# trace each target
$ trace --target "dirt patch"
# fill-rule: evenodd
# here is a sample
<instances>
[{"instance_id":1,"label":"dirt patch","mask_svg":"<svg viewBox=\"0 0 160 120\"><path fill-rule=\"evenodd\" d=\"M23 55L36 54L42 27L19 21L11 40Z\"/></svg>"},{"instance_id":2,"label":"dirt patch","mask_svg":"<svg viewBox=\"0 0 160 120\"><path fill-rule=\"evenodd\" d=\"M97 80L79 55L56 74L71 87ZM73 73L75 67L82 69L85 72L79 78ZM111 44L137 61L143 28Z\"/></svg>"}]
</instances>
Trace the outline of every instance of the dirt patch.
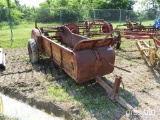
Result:
<instances>
[{"instance_id":1,"label":"dirt patch","mask_svg":"<svg viewBox=\"0 0 160 120\"><path fill-rule=\"evenodd\" d=\"M109 119L129 119L133 118L140 119L156 119L160 118L159 110L160 106L159 102L160 98L159 94L160 92L160 83L159 74L155 71L147 67L144 61L141 57L134 43L130 44L124 42L121 50L116 50L116 65L124 68L131 71L131 73L128 73L121 70L115 68L114 73L105 76L104 78L108 84L112 85L116 76L122 76L125 87L125 96L122 97L135 108L134 109L140 114L135 114L133 115L132 111L126 111L122 106L117 103L113 103L109 98L105 91L97 82L93 80L82 84L78 84L65 73L52 61L48 59L42 59L36 64L32 65L29 61L26 48L10 49L5 50L6 56L6 71L0 71L0 90L6 94L16 98L24 101L31 105L35 106L40 109L44 109L46 112L54 114L57 116L62 116L67 119L96 119L100 120ZM48 95L46 94L46 90L52 87L53 84L57 84L64 88L65 92L67 93L77 101L81 104L80 105L74 104L73 101L59 102L54 98L48 99ZM85 113L84 115L81 108L85 108ZM124 47L127 44L127 48ZM122 88L120 91L123 92Z\"/></svg>"}]
</instances>

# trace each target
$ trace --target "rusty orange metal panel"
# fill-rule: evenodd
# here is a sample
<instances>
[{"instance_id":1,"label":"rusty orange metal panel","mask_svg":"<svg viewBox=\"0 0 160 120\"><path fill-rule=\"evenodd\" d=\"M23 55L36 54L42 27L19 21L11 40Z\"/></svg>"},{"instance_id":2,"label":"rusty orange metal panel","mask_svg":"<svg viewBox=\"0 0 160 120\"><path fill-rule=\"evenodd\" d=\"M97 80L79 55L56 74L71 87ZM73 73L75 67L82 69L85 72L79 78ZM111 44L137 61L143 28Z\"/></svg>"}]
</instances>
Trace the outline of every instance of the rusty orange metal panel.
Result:
<instances>
[{"instance_id":1,"label":"rusty orange metal panel","mask_svg":"<svg viewBox=\"0 0 160 120\"><path fill-rule=\"evenodd\" d=\"M112 48L110 47L106 47L100 47L94 50L93 49L89 49L80 51L75 51L76 58L77 62L77 77L76 81L79 83L80 83L93 79L97 76L100 76L111 73L113 72L114 68L111 64L114 64L115 60L115 54Z\"/></svg>"}]
</instances>

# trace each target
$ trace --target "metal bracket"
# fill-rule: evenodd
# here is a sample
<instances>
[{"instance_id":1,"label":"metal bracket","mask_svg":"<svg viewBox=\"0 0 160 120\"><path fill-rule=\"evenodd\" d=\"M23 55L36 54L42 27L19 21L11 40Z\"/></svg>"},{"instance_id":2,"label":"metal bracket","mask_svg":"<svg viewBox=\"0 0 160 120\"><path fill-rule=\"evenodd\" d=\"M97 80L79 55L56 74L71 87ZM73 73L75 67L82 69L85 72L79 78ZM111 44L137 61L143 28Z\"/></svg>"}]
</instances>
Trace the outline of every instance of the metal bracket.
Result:
<instances>
[{"instance_id":1,"label":"metal bracket","mask_svg":"<svg viewBox=\"0 0 160 120\"><path fill-rule=\"evenodd\" d=\"M118 102L124 107L129 110L132 110L133 108L130 104L125 101L121 96L119 96L118 92L120 85L121 81L122 82L121 78L122 79L121 77L116 78L114 84L113 89L105 82L99 77L98 76L95 78L98 83L105 89L110 96L110 99L115 102L117 101Z\"/></svg>"}]
</instances>

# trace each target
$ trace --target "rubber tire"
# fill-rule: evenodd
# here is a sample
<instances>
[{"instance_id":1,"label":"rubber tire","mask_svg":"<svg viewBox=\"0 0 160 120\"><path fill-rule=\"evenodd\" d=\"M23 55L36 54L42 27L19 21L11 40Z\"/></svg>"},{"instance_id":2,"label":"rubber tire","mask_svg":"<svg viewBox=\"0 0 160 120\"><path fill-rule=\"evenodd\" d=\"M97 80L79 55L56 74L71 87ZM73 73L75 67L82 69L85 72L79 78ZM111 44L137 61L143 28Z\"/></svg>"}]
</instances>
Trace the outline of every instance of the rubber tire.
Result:
<instances>
[{"instance_id":1,"label":"rubber tire","mask_svg":"<svg viewBox=\"0 0 160 120\"><path fill-rule=\"evenodd\" d=\"M29 39L28 42L28 53L30 58L30 62L33 63L34 63L38 62L39 58L38 46L37 45L35 40L33 39Z\"/></svg>"},{"instance_id":2,"label":"rubber tire","mask_svg":"<svg viewBox=\"0 0 160 120\"><path fill-rule=\"evenodd\" d=\"M118 42L116 45L116 49L120 49L121 43Z\"/></svg>"}]
</instances>

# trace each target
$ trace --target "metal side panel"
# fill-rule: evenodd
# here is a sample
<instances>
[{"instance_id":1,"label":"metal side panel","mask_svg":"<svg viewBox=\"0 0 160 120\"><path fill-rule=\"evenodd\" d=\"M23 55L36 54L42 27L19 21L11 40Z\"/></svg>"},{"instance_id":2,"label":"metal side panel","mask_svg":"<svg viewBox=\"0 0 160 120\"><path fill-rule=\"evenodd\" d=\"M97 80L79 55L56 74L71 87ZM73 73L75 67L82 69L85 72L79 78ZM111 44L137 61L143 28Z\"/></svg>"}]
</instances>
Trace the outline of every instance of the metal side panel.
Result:
<instances>
[{"instance_id":1,"label":"metal side panel","mask_svg":"<svg viewBox=\"0 0 160 120\"><path fill-rule=\"evenodd\" d=\"M76 57L77 63L77 77L76 81L79 83L85 82L93 79L97 76L102 76L113 72L114 68L115 56L114 50L110 47L104 46L103 47L99 47L95 49L88 49L80 51L76 51L74 52Z\"/></svg>"}]
</instances>

